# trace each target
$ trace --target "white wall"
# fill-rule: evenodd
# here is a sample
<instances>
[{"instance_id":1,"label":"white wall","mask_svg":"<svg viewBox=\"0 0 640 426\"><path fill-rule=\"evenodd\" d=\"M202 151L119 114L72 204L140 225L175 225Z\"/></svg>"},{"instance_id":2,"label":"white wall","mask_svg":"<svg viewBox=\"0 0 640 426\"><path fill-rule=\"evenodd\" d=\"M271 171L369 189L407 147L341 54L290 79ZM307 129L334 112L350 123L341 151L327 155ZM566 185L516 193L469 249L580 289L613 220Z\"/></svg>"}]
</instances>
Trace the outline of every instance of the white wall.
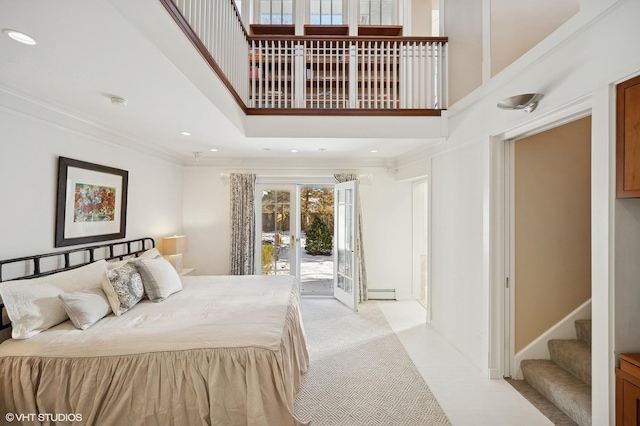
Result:
<instances>
[{"instance_id":1,"label":"white wall","mask_svg":"<svg viewBox=\"0 0 640 426\"><path fill-rule=\"evenodd\" d=\"M609 424L613 415L612 397L614 393L612 359L615 343L612 335L614 303L609 299L614 287L611 261L615 255L611 245L613 221L609 204L615 197L611 183L612 158L609 154L615 139L611 130L615 125L611 114L613 102L606 96L613 84L640 72L640 57L633 55L640 32L635 17L640 16L640 3L636 0L607 1L583 0L578 14L509 67L449 109L449 137L445 144L435 147L430 154L432 158L432 256L433 314L440 332L477 366L483 370L496 368L486 364L486 352L494 345L477 347L477 342L488 342L501 337L501 318L486 315L489 306L484 294L478 294L478 286L492 278L491 286L497 294L502 291L504 277L492 277L492 257L503 253L487 253L488 242L493 231L486 226L486 208L493 208L491 195L499 186L486 187L487 176L500 160L485 155L493 136L513 135L516 130L525 132L592 108L593 115L592 174L592 232L594 248L592 258L593 332L593 424ZM528 115L517 111L504 111L496 108L497 102L506 97L531 91L545 94L537 110ZM472 296L478 296L474 303L467 303ZM498 358L491 353L492 363ZM500 309L498 302L492 309ZM472 329L463 330L462 324Z\"/></svg>"},{"instance_id":2,"label":"white wall","mask_svg":"<svg viewBox=\"0 0 640 426\"><path fill-rule=\"evenodd\" d=\"M444 34L449 40L448 77L449 85L448 92L450 106L482 84L483 38L483 29L482 25L483 13L483 2L476 0L459 0L454 2L449 1L445 2L441 17L444 21Z\"/></svg>"},{"instance_id":3,"label":"white wall","mask_svg":"<svg viewBox=\"0 0 640 426\"><path fill-rule=\"evenodd\" d=\"M39 113L34 110L25 113L0 107L0 126L2 137L0 148L0 181L2 185L0 215L0 233L2 240L0 247L0 258L5 259L55 251L54 244L58 156L62 156L122 169L129 171L129 183L126 238L149 236L156 238L182 231L182 167L120 146L69 126L43 120L33 114Z\"/></svg>"},{"instance_id":4,"label":"white wall","mask_svg":"<svg viewBox=\"0 0 640 426\"><path fill-rule=\"evenodd\" d=\"M363 180L360 190L363 213L364 248L369 288L396 288L398 299L414 298L411 283L411 246L412 188L410 182L399 182L383 168L359 168L359 173L371 176ZM189 237L189 252L184 255L184 267L196 267L198 275L211 274L227 274L229 270L230 236L230 202L229 183L221 178L221 173L229 173L229 170L213 167L185 167L184 178L184 231ZM276 169L261 169L255 173L260 177L288 174L331 177L333 171L312 169L301 172L299 162ZM288 183L293 183L295 178L284 179ZM308 183L308 178L301 177L304 183ZM278 178L269 178L273 183Z\"/></svg>"},{"instance_id":5,"label":"white wall","mask_svg":"<svg viewBox=\"0 0 640 426\"><path fill-rule=\"evenodd\" d=\"M369 289L384 289L395 288L397 299L417 299L419 295L412 292L412 183L407 181L398 182L383 169L370 169L362 172L372 174L372 178L369 184L365 182L360 185L361 202L363 211L363 239Z\"/></svg>"},{"instance_id":6,"label":"white wall","mask_svg":"<svg viewBox=\"0 0 640 426\"><path fill-rule=\"evenodd\" d=\"M183 206L184 230L189 239L189 250L184 256L183 261L184 267L196 267L196 275L224 275L229 273L231 223L230 210L230 188L228 180L224 181L220 176L225 170L213 167L184 167L184 202Z\"/></svg>"},{"instance_id":7,"label":"white wall","mask_svg":"<svg viewBox=\"0 0 640 426\"><path fill-rule=\"evenodd\" d=\"M483 319L483 306L488 297L483 285L483 198L484 166L482 162L484 148L482 143L474 143L464 148L451 151L433 158L431 168L431 273L431 324L481 371L486 367L486 350L482 343L486 335L486 323Z\"/></svg>"},{"instance_id":8,"label":"white wall","mask_svg":"<svg viewBox=\"0 0 640 426\"><path fill-rule=\"evenodd\" d=\"M540 0L533 2L514 2L510 0L491 0L491 20L490 24L491 38L491 75L495 75L547 36L579 11L579 0Z\"/></svg>"}]
</instances>

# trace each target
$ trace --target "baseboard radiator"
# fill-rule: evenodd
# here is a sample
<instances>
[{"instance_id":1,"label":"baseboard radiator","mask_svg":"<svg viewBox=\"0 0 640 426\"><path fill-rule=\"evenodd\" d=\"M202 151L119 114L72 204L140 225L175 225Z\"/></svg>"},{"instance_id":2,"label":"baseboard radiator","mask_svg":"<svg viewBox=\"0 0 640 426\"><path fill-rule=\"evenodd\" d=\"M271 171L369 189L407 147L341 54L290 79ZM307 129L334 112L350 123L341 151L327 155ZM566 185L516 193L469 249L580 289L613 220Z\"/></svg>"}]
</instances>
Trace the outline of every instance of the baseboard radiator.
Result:
<instances>
[{"instance_id":1,"label":"baseboard radiator","mask_svg":"<svg viewBox=\"0 0 640 426\"><path fill-rule=\"evenodd\" d=\"M396 300L396 289L369 289L367 292L368 300Z\"/></svg>"}]
</instances>

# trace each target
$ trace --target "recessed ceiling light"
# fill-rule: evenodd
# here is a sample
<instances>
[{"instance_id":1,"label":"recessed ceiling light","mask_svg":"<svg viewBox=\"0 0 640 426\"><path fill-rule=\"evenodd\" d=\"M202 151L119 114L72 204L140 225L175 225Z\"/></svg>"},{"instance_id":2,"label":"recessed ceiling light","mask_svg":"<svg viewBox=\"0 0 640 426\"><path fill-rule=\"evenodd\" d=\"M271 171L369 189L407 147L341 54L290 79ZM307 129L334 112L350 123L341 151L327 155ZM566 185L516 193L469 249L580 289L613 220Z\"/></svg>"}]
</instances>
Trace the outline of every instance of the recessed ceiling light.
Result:
<instances>
[{"instance_id":1,"label":"recessed ceiling light","mask_svg":"<svg viewBox=\"0 0 640 426\"><path fill-rule=\"evenodd\" d=\"M191 133L186 131L181 131L180 134L184 136L191 136Z\"/></svg>"},{"instance_id":2,"label":"recessed ceiling light","mask_svg":"<svg viewBox=\"0 0 640 426\"><path fill-rule=\"evenodd\" d=\"M212 152L218 152L218 149L213 148L209 150Z\"/></svg>"},{"instance_id":3,"label":"recessed ceiling light","mask_svg":"<svg viewBox=\"0 0 640 426\"><path fill-rule=\"evenodd\" d=\"M374 149L375 150L370 150L370 153L377 153L378 151Z\"/></svg>"},{"instance_id":4,"label":"recessed ceiling light","mask_svg":"<svg viewBox=\"0 0 640 426\"><path fill-rule=\"evenodd\" d=\"M299 151L296 149L292 149L291 151L292 153L296 153Z\"/></svg>"},{"instance_id":5,"label":"recessed ceiling light","mask_svg":"<svg viewBox=\"0 0 640 426\"><path fill-rule=\"evenodd\" d=\"M6 29L2 31L14 40L27 45L34 45L37 43L36 42L33 38L28 35L18 31L9 29Z\"/></svg>"},{"instance_id":6,"label":"recessed ceiling light","mask_svg":"<svg viewBox=\"0 0 640 426\"><path fill-rule=\"evenodd\" d=\"M110 96L110 100L112 104L119 106L126 106L127 102L128 102L127 99L117 96Z\"/></svg>"}]
</instances>

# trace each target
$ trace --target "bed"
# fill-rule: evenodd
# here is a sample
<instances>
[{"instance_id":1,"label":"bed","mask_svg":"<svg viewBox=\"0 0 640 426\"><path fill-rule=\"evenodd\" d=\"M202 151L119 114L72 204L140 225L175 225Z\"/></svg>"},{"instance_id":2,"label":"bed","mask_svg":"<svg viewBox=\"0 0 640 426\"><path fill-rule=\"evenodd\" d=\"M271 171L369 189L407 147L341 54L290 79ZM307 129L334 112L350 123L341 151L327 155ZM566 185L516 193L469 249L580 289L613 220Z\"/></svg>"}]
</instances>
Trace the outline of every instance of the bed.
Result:
<instances>
[{"instance_id":1,"label":"bed","mask_svg":"<svg viewBox=\"0 0 640 426\"><path fill-rule=\"evenodd\" d=\"M145 298L120 315L109 314L84 330L77 328L76 320L67 320L24 339L10 339L0 344L0 416L25 414L58 415L50 424L153 425L303 425L293 414L295 395L309 363L301 314L300 293L295 279L290 276L186 276L180 278L182 288L158 303ZM49 255L19 259L22 263L37 260L38 266L27 267L27 277L45 280L74 269L69 259L78 254L97 264L97 254L104 246L97 246L89 253L76 249L64 255L64 266L43 273L39 269ZM148 250L149 239L123 243L121 251L108 244L105 259L121 263L136 258ZM41 424L42 417L33 416L22 424ZM0 275L7 264L15 264L15 260L0 262ZM7 291L1 293L10 312ZM29 281L10 281L27 285ZM138 244L146 246L140 249L132 248Z\"/></svg>"}]
</instances>

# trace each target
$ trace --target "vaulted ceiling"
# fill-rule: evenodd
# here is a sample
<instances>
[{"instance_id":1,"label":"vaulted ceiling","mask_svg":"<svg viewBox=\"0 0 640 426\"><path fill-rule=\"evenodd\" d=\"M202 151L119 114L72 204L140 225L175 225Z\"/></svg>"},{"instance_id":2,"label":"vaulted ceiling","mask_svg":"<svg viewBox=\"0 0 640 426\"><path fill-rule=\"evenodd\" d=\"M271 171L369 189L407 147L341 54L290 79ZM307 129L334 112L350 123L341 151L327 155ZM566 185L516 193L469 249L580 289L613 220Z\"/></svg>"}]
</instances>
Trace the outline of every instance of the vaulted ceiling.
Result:
<instances>
[{"instance_id":1,"label":"vaulted ceiling","mask_svg":"<svg viewBox=\"0 0 640 426\"><path fill-rule=\"evenodd\" d=\"M307 160L359 160L379 164L393 162L395 158L439 141L444 133L442 119L431 117L248 117L236 105L226 89L169 16L158 0L33 0L15 1L1 0L0 5L0 30L15 29L30 35L38 42L33 46L22 45L2 34L0 38L0 106L30 114L37 110L40 117L48 111L84 124L108 129L114 135L113 142L138 146L182 162L191 162L194 152L202 152L208 162L223 164L251 159ZM118 96L127 100L126 106L112 103L111 96ZM192 136L180 135L184 130Z\"/></svg>"}]
</instances>

